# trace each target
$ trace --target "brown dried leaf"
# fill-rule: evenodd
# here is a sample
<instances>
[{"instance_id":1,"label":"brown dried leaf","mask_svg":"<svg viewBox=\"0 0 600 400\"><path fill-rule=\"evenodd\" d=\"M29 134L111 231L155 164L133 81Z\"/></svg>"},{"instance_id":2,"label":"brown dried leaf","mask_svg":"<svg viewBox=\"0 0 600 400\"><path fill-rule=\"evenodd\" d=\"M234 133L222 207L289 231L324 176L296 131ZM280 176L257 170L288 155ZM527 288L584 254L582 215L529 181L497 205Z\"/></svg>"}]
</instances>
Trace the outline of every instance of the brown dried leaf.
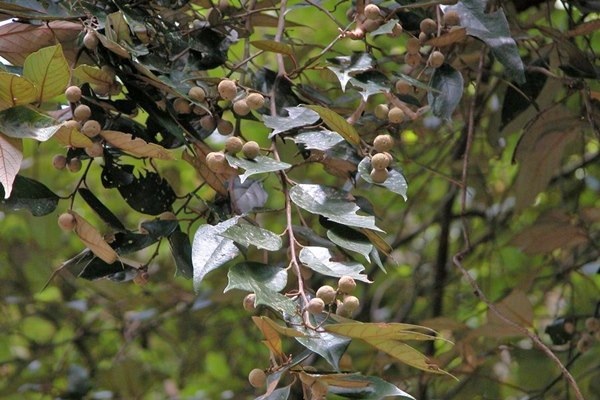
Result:
<instances>
[{"instance_id":1,"label":"brown dried leaf","mask_svg":"<svg viewBox=\"0 0 600 400\"><path fill-rule=\"evenodd\" d=\"M112 146L120 149L134 156L141 157L147 157L165 160L173 160L174 158L170 152L162 146L152 143L148 143L142 139L138 138L135 138L130 134L118 131L105 130L100 132L100 135Z\"/></svg>"},{"instance_id":2,"label":"brown dried leaf","mask_svg":"<svg viewBox=\"0 0 600 400\"><path fill-rule=\"evenodd\" d=\"M263 342L269 349L274 357L279 360L284 360L286 356L283 352L282 347L282 342L280 337L277 331L264 319L259 317L253 316L253 321L261 331L265 339Z\"/></svg>"},{"instance_id":3,"label":"brown dried leaf","mask_svg":"<svg viewBox=\"0 0 600 400\"><path fill-rule=\"evenodd\" d=\"M223 179L220 175L216 174L207 167L206 162L206 155L212 151L208 146L201 142L195 141L193 144L195 149L196 155L192 155L186 151L183 152L182 159L189 163L197 170L200 175L209 186L218 193L225 196L228 194L227 188Z\"/></svg>"},{"instance_id":4,"label":"brown dried leaf","mask_svg":"<svg viewBox=\"0 0 600 400\"><path fill-rule=\"evenodd\" d=\"M70 210L69 213L76 218L76 224L74 230L75 232L85 245L98 257L110 265L117 260L118 256L116 252L104 239L100 232L96 229L82 217L74 211Z\"/></svg>"},{"instance_id":5,"label":"brown dried leaf","mask_svg":"<svg viewBox=\"0 0 600 400\"><path fill-rule=\"evenodd\" d=\"M438 37L435 37L425 42L425 45L436 47L443 47L451 45L455 43L463 41L467 36L466 32L466 28L457 28L459 29L454 29L449 32Z\"/></svg>"},{"instance_id":6,"label":"brown dried leaf","mask_svg":"<svg viewBox=\"0 0 600 400\"><path fill-rule=\"evenodd\" d=\"M0 72L0 111L14 106L28 104L36 100L37 96L37 90L34 84L26 78L13 74L4 72Z\"/></svg>"}]
</instances>

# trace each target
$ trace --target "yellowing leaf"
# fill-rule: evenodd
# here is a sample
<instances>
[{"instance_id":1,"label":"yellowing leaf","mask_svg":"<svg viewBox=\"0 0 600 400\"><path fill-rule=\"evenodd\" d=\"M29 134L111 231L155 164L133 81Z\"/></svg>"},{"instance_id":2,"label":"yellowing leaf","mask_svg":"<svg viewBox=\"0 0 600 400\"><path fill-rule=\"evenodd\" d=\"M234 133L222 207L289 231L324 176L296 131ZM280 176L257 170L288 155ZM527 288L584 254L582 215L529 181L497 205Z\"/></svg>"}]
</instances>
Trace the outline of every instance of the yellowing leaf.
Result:
<instances>
[{"instance_id":1,"label":"yellowing leaf","mask_svg":"<svg viewBox=\"0 0 600 400\"><path fill-rule=\"evenodd\" d=\"M100 132L100 135L112 146L120 149L132 155L140 157L147 157L166 160L170 160L174 159L171 153L166 149L159 145L147 142L139 138L135 138L130 134L118 131L105 130Z\"/></svg>"},{"instance_id":2,"label":"yellowing leaf","mask_svg":"<svg viewBox=\"0 0 600 400\"><path fill-rule=\"evenodd\" d=\"M360 144L360 138L356 129L341 116L332 110L316 105L309 105L308 108L318 113L321 118L330 129L338 133L346 139L350 143L356 146Z\"/></svg>"},{"instance_id":3,"label":"yellowing leaf","mask_svg":"<svg viewBox=\"0 0 600 400\"><path fill-rule=\"evenodd\" d=\"M4 72L0 72L0 111L14 106L28 104L36 100L37 96L37 91L33 83L26 78L13 74Z\"/></svg>"},{"instance_id":4,"label":"yellowing leaf","mask_svg":"<svg viewBox=\"0 0 600 400\"><path fill-rule=\"evenodd\" d=\"M293 56L293 51L291 47L287 44L270 40L259 40L255 41L251 41L250 44L259 49L265 51L283 54L290 56Z\"/></svg>"},{"instance_id":5,"label":"yellowing leaf","mask_svg":"<svg viewBox=\"0 0 600 400\"><path fill-rule=\"evenodd\" d=\"M72 210L68 211L76 220L76 224L74 230L75 232L85 245L98 257L110 265L117 260L118 256L116 252L104 239L98 230L97 230L81 216Z\"/></svg>"},{"instance_id":6,"label":"yellowing leaf","mask_svg":"<svg viewBox=\"0 0 600 400\"><path fill-rule=\"evenodd\" d=\"M261 331L266 340L262 342L269 348L269 349L275 358L281 361L285 359L286 357L282 349L282 344L281 339L278 333L264 318L253 316L253 321Z\"/></svg>"},{"instance_id":7,"label":"yellowing leaf","mask_svg":"<svg viewBox=\"0 0 600 400\"><path fill-rule=\"evenodd\" d=\"M19 139L6 136L0 133L0 183L4 187L5 199L9 198L11 193L14 180L20 168L21 162L23 158L22 151L22 139Z\"/></svg>"},{"instance_id":8,"label":"yellowing leaf","mask_svg":"<svg viewBox=\"0 0 600 400\"><path fill-rule=\"evenodd\" d=\"M76 84L80 85L84 83L88 83L92 85L92 87L107 87L112 84L114 79L112 75L106 71L96 67L84 64L79 66L73 70L73 77Z\"/></svg>"},{"instance_id":9,"label":"yellowing leaf","mask_svg":"<svg viewBox=\"0 0 600 400\"><path fill-rule=\"evenodd\" d=\"M69 127L63 124L56 132L52 137L65 146L79 148L85 148L91 146L93 143L91 139L83 134L77 129L73 127L69 128Z\"/></svg>"},{"instance_id":10,"label":"yellowing leaf","mask_svg":"<svg viewBox=\"0 0 600 400\"><path fill-rule=\"evenodd\" d=\"M125 42L131 45L132 41L129 27L121 11L118 11L107 15L105 29L107 38L117 43Z\"/></svg>"},{"instance_id":11,"label":"yellowing leaf","mask_svg":"<svg viewBox=\"0 0 600 400\"><path fill-rule=\"evenodd\" d=\"M306 335L298 330L291 328L278 324L270 318L263 316L259 317L267 324L277 332L285 336L292 337L305 337Z\"/></svg>"},{"instance_id":12,"label":"yellowing leaf","mask_svg":"<svg viewBox=\"0 0 600 400\"><path fill-rule=\"evenodd\" d=\"M23 71L23 76L33 82L36 86L38 92L37 97L37 101L45 101L63 93L69 82L70 78L70 69L67 61L63 53L61 45L47 47L39 50L29 55L25 61Z\"/></svg>"}]
</instances>

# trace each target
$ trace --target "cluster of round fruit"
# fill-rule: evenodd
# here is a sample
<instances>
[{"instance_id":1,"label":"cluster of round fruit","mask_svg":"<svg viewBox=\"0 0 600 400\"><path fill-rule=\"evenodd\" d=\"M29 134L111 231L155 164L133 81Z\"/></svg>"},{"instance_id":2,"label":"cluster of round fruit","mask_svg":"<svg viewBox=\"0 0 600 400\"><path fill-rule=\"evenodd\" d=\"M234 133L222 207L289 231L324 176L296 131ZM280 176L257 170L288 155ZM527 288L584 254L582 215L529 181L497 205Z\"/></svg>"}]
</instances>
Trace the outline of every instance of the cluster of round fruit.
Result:
<instances>
[{"instance_id":1,"label":"cluster of round fruit","mask_svg":"<svg viewBox=\"0 0 600 400\"><path fill-rule=\"evenodd\" d=\"M256 158L260 153L260 145L255 141L251 141L245 142L240 138L236 136L232 136L227 139L225 143L224 152L218 151L208 153L206 157L206 164L210 170L216 173L227 173L231 168L228 163L224 153L235 155L241 152L245 158L252 160Z\"/></svg>"},{"instance_id":2,"label":"cluster of round fruit","mask_svg":"<svg viewBox=\"0 0 600 400\"><path fill-rule=\"evenodd\" d=\"M586 331L581 334L578 341L576 346L578 351L583 353L589 350L593 346L595 342L600 341L600 319L595 317L590 317L585 320L585 325Z\"/></svg>"},{"instance_id":3,"label":"cluster of round fruit","mask_svg":"<svg viewBox=\"0 0 600 400\"><path fill-rule=\"evenodd\" d=\"M374 183L381 184L387 180L388 176L388 171L387 169L393 161L393 157L389 152L392 148L394 144L393 138L389 134L377 135L373 142L373 149L378 153L371 155L371 163L372 169L370 173L370 178Z\"/></svg>"},{"instance_id":4,"label":"cluster of round fruit","mask_svg":"<svg viewBox=\"0 0 600 400\"><path fill-rule=\"evenodd\" d=\"M357 25L354 30L342 32L343 37L347 37L356 40L364 38L366 32L373 32L379 28L385 21L382 11L376 4L369 4L364 7L362 14L355 14L352 10L348 17L356 19ZM388 35L392 37L397 37L402 33L403 29L401 24L397 23L392 27L391 31Z\"/></svg>"},{"instance_id":5,"label":"cluster of round fruit","mask_svg":"<svg viewBox=\"0 0 600 400\"><path fill-rule=\"evenodd\" d=\"M307 305L308 312L312 314L318 314L322 313L327 305L336 304L336 314L345 317L351 317L353 312L357 310L359 306L359 299L355 296L351 295L354 291L356 287L356 282L351 276L342 276L338 281L337 290L329 285L324 285L319 288L316 293L316 297L312 298Z\"/></svg>"}]
</instances>

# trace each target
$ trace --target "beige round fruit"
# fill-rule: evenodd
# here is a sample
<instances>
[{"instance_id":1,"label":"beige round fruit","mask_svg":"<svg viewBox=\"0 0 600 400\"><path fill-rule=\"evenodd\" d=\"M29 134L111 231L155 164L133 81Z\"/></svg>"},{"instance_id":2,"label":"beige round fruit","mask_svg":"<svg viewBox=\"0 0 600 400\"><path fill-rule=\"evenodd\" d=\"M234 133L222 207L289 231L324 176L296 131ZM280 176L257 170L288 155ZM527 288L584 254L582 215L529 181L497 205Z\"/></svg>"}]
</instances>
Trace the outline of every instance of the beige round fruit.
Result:
<instances>
[{"instance_id":1,"label":"beige round fruit","mask_svg":"<svg viewBox=\"0 0 600 400\"><path fill-rule=\"evenodd\" d=\"M378 153L374 155L373 155L371 159L371 164L374 169L379 170L385 169L389 166L390 162L390 161L386 153Z\"/></svg>"},{"instance_id":2,"label":"beige round fruit","mask_svg":"<svg viewBox=\"0 0 600 400\"><path fill-rule=\"evenodd\" d=\"M87 120L91 117L92 113L90 107L82 104L77 106L73 112L73 118L77 121L82 122Z\"/></svg>"},{"instance_id":3,"label":"beige round fruit","mask_svg":"<svg viewBox=\"0 0 600 400\"><path fill-rule=\"evenodd\" d=\"M214 118L210 115L204 115L200 120L200 125L202 128L211 132L215 130L217 124Z\"/></svg>"},{"instance_id":4,"label":"beige round fruit","mask_svg":"<svg viewBox=\"0 0 600 400\"><path fill-rule=\"evenodd\" d=\"M344 308L351 313L352 313L357 310L360 304L359 300L358 298L354 296L348 295L349 296L344 296L343 303Z\"/></svg>"},{"instance_id":5,"label":"beige round fruit","mask_svg":"<svg viewBox=\"0 0 600 400\"><path fill-rule=\"evenodd\" d=\"M260 151L260 147L256 141L249 141L244 144L242 148L242 152L244 156L245 157L249 159L254 159L259 155Z\"/></svg>"},{"instance_id":6,"label":"beige round fruit","mask_svg":"<svg viewBox=\"0 0 600 400\"><path fill-rule=\"evenodd\" d=\"M68 120L63 123L63 126L67 128L68 129L75 129L80 130L81 128L81 123L77 121L73 120Z\"/></svg>"},{"instance_id":7,"label":"beige round fruit","mask_svg":"<svg viewBox=\"0 0 600 400\"><path fill-rule=\"evenodd\" d=\"M587 332L582 334L576 345L577 350L582 353L584 353L588 351L592 346L594 341L594 337L588 333Z\"/></svg>"},{"instance_id":8,"label":"beige round fruit","mask_svg":"<svg viewBox=\"0 0 600 400\"><path fill-rule=\"evenodd\" d=\"M101 126L99 122L95 120L87 120L83 125L81 128L81 132L85 134L87 136L91 138L96 136L100 133L101 129Z\"/></svg>"},{"instance_id":9,"label":"beige round fruit","mask_svg":"<svg viewBox=\"0 0 600 400\"><path fill-rule=\"evenodd\" d=\"M99 142L95 142L90 146L86 147L84 150L87 155L91 158L100 157L103 155L103 147L101 143Z\"/></svg>"},{"instance_id":10,"label":"beige round fruit","mask_svg":"<svg viewBox=\"0 0 600 400\"><path fill-rule=\"evenodd\" d=\"M236 136L233 136L228 138L225 143L225 151L230 154L235 154L239 153L242 149L244 143L242 139Z\"/></svg>"},{"instance_id":11,"label":"beige round fruit","mask_svg":"<svg viewBox=\"0 0 600 400\"><path fill-rule=\"evenodd\" d=\"M252 370L251 370L248 376L248 380L251 386L258 388L264 387L266 383L266 374L263 370L256 368Z\"/></svg>"},{"instance_id":12,"label":"beige round fruit","mask_svg":"<svg viewBox=\"0 0 600 400\"><path fill-rule=\"evenodd\" d=\"M430 18L424 18L420 23L420 31L428 35L435 33L437 30L437 22Z\"/></svg>"},{"instance_id":13,"label":"beige round fruit","mask_svg":"<svg viewBox=\"0 0 600 400\"><path fill-rule=\"evenodd\" d=\"M235 102L234 103L232 108L233 108L234 113L240 116L244 116L249 114L250 112L250 108L247 103L245 99L242 99Z\"/></svg>"},{"instance_id":14,"label":"beige round fruit","mask_svg":"<svg viewBox=\"0 0 600 400\"><path fill-rule=\"evenodd\" d=\"M338 315L347 318L351 317L351 312L345 307L344 303L338 301L338 303L336 309L336 315Z\"/></svg>"},{"instance_id":15,"label":"beige round fruit","mask_svg":"<svg viewBox=\"0 0 600 400\"><path fill-rule=\"evenodd\" d=\"M403 95L410 94L412 90L412 85L408 82L403 79L400 79L396 81L395 86L397 93Z\"/></svg>"},{"instance_id":16,"label":"beige round fruit","mask_svg":"<svg viewBox=\"0 0 600 400\"><path fill-rule=\"evenodd\" d=\"M400 23L396 23L392 29L391 33L388 34L388 36L393 37L398 37L402 34L403 30L403 28L401 24Z\"/></svg>"},{"instance_id":17,"label":"beige round fruit","mask_svg":"<svg viewBox=\"0 0 600 400\"><path fill-rule=\"evenodd\" d=\"M307 307L308 312L314 315L322 313L325 307L325 305L324 301L320 298L316 297L311 299L308 304Z\"/></svg>"},{"instance_id":18,"label":"beige round fruit","mask_svg":"<svg viewBox=\"0 0 600 400\"><path fill-rule=\"evenodd\" d=\"M338 284L338 290L343 293L349 294L353 292L355 289L357 285L355 281L352 277L348 276L343 276L339 279Z\"/></svg>"},{"instance_id":19,"label":"beige round fruit","mask_svg":"<svg viewBox=\"0 0 600 400\"><path fill-rule=\"evenodd\" d=\"M370 176L371 180L375 183L380 184L384 183L387 180L388 176L388 171L385 169L372 169Z\"/></svg>"},{"instance_id":20,"label":"beige round fruit","mask_svg":"<svg viewBox=\"0 0 600 400\"><path fill-rule=\"evenodd\" d=\"M407 40L406 47L406 51L409 53L418 53L420 49L421 45L420 41L416 38L412 37Z\"/></svg>"},{"instance_id":21,"label":"beige round fruit","mask_svg":"<svg viewBox=\"0 0 600 400\"><path fill-rule=\"evenodd\" d=\"M256 110L262 108L265 102L265 99L263 95L259 93L250 93L246 98L246 103L248 107L252 110Z\"/></svg>"},{"instance_id":22,"label":"beige round fruit","mask_svg":"<svg viewBox=\"0 0 600 400\"><path fill-rule=\"evenodd\" d=\"M368 19L363 22L363 27L366 32L372 32L376 30L380 27L384 20L380 19Z\"/></svg>"},{"instance_id":23,"label":"beige round fruit","mask_svg":"<svg viewBox=\"0 0 600 400\"><path fill-rule=\"evenodd\" d=\"M436 50L432 52L429 58L428 63L432 68L438 68L442 66L445 60L445 55L441 52Z\"/></svg>"},{"instance_id":24,"label":"beige round fruit","mask_svg":"<svg viewBox=\"0 0 600 400\"><path fill-rule=\"evenodd\" d=\"M337 295L337 291L332 287L328 285L324 285L320 287L319 288L316 293L316 297L321 299L323 300L325 304L330 304L334 302Z\"/></svg>"},{"instance_id":25,"label":"beige round fruit","mask_svg":"<svg viewBox=\"0 0 600 400\"><path fill-rule=\"evenodd\" d=\"M394 123L400 123L404 121L405 115L404 111L400 108L398 107L394 107L389 110L388 114L388 118L389 122Z\"/></svg>"},{"instance_id":26,"label":"beige round fruit","mask_svg":"<svg viewBox=\"0 0 600 400\"><path fill-rule=\"evenodd\" d=\"M210 170L216 173L221 173L225 171L228 165L227 161L224 154L220 152L209 152L206 157L206 164Z\"/></svg>"},{"instance_id":27,"label":"beige round fruit","mask_svg":"<svg viewBox=\"0 0 600 400\"><path fill-rule=\"evenodd\" d=\"M380 8L377 5L373 4L368 4L364 9L364 14L368 19L372 20L376 20L381 18L380 12Z\"/></svg>"},{"instance_id":28,"label":"beige round fruit","mask_svg":"<svg viewBox=\"0 0 600 400\"><path fill-rule=\"evenodd\" d=\"M373 142L373 147L374 147L376 151L381 153L386 152L392 149L394 142L393 138L389 135L387 134L383 134L385 135L380 135L376 136Z\"/></svg>"},{"instance_id":29,"label":"beige round fruit","mask_svg":"<svg viewBox=\"0 0 600 400\"><path fill-rule=\"evenodd\" d=\"M443 17L443 21L444 25L449 26L456 26L460 24L460 18L459 13L453 10L451 10L444 13Z\"/></svg>"},{"instance_id":30,"label":"beige round fruit","mask_svg":"<svg viewBox=\"0 0 600 400\"><path fill-rule=\"evenodd\" d=\"M229 121L224 119L220 119L217 125L217 129L220 134L224 136L227 136L233 133L234 129L234 125Z\"/></svg>"},{"instance_id":31,"label":"beige round fruit","mask_svg":"<svg viewBox=\"0 0 600 400\"><path fill-rule=\"evenodd\" d=\"M422 57L420 53L406 53L404 58L404 62L411 67L416 67L420 65L422 61Z\"/></svg>"},{"instance_id":32,"label":"beige round fruit","mask_svg":"<svg viewBox=\"0 0 600 400\"><path fill-rule=\"evenodd\" d=\"M65 169L67 164L67 160L65 156L60 154L58 154L53 157L52 162L53 167L59 170L61 170Z\"/></svg>"},{"instance_id":33,"label":"beige round fruit","mask_svg":"<svg viewBox=\"0 0 600 400\"><path fill-rule=\"evenodd\" d=\"M66 212L59 215L58 220L58 224L60 228L66 231L70 231L74 229L76 225L76 219L71 213L67 212Z\"/></svg>"},{"instance_id":34,"label":"beige round fruit","mask_svg":"<svg viewBox=\"0 0 600 400\"><path fill-rule=\"evenodd\" d=\"M83 39L83 44L87 49L91 50L95 50L99 44L99 40L94 31L88 31L85 35Z\"/></svg>"},{"instance_id":35,"label":"beige round fruit","mask_svg":"<svg viewBox=\"0 0 600 400\"><path fill-rule=\"evenodd\" d=\"M234 81L227 79L223 79L225 80L220 81L217 88L218 92L222 99L226 100L230 100L234 99L237 93L237 87Z\"/></svg>"},{"instance_id":36,"label":"beige round fruit","mask_svg":"<svg viewBox=\"0 0 600 400\"><path fill-rule=\"evenodd\" d=\"M188 92L188 96L193 100L199 102L204 102L206 98L206 94L205 90L201 87L197 86L193 86L195 87L190 88Z\"/></svg>"},{"instance_id":37,"label":"beige round fruit","mask_svg":"<svg viewBox=\"0 0 600 400\"><path fill-rule=\"evenodd\" d=\"M70 172L78 172L81 170L82 166L82 162L78 158L74 158L70 160L69 161L67 167L68 168Z\"/></svg>"},{"instance_id":38,"label":"beige round fruit","mask_svg":"<svg viewBox=\"0 0 600 400\"><path fill-rule=\"evenodd\" d=\"M256 310L255 301L256 303L256 296L254 293L250 293L244 297L243 302L243 306L246 311L251 312L255 312Z\"/></svg>"},{"instance_id":39,"label":"beige round fruit","mask_svg":"<svg viewBox=\"0 0 600 400\"><path fill-rule=\"evenodd\" d=\"M80 101L82 96L82 92L80 88L78 86L72 85L74 86L69 86L65 91L65 96L67 100L71 103L75 103Z\"/></svg>"},{"instance_id":40,"label":"beige round fruit","mask_svg":"<svg viewBox=\"0 0 600 400\"><path fill-rule=\"evenodd\" d=\"M374 115L379 119L383 120L387 119L389 108L386 104L379 104L375 107L374 111Z\"/></svg>"},{"instance_id":41,"label":"beige round fruit","mask_svg":"<svg viewBox=\"0 0 600 400\"><path fill-rule=\"evenodd\" d=\"M176 98L173 102L173 108L177 114L188 114L192 111L190 103L187 100L183 98Z\"/></svg>"}]
</instances>

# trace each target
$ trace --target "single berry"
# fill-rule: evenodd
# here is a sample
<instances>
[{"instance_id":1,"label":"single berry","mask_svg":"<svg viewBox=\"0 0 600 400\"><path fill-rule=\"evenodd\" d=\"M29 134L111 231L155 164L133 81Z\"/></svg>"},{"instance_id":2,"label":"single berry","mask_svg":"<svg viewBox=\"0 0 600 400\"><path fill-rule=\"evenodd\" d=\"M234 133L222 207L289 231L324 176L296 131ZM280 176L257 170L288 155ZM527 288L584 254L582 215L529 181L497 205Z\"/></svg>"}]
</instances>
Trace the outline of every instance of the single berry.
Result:
<instances>
[{"instance_id":1,"label":"single berry","mask_svg":"<svg viewBox=\"0 0 600 400\"><path fill-rule=\"evenodd\" d=\"M66 166L67 164L67 160L65 156L60 154L58 154L53 157L52 162L53 167L59 170L63 170Z\"/></svg>"},{"instance_id":2,"label":"single berry","mask_svg":"<svg viewBox=\"0 0 600 400\"><path fill-rule=\"evenodd\" d=\"M149 275L147 271L138 270L137 274L133 277L133 281L136 285L143 286L147 284L149 280Z\"/></svg>"},{"instance_id":3,"label":"single berry","mask_svg":"<svg viewBox=\"0 0 600 400\"><path fill-rule=\"evenodd\" d=\"M246 103L248 107L252 110L255 110L260 108L264 105L265 101L265 99L263 95L259 93L250 93L246 98Z\"/></svg>"},{"instance_id":4,"label":"single berry","mask_svg":"<svg viewBox=\"0 0 600 400\"><path fill-rule=\"evenodd\" d=\"M217 88L220 95L224 100L231 100L235 97L237 93L237 89L236 85L234 81L227 79L223 79L225 80L220 81Z\"/></svg>"},{"instance_id":5,"label":"single berry","mask_svg":"<svg viewBox=\"0 0 600 400\"><path fill-rule=\"evenodd\" d=\"M447 26L455 26L460 24L460 18L459 14L455 11L451 10L446 12L443 16L443 23Z\"/></svg>"},{"instance_id":6,"label":"single berry","mask_svg":"<svg viewBox=\"0 0 600 400\"><path fill-rule=\"evenodd\" d=\"M187 114L191 113L191 106L189 102L186 99L182 98L176 98L173 102L173 108L177 114Z\"/></svg>"},{"instance_id":7,"label":"single berry","mask_svg":"<svg viewBox=\"0 0 600 400\"><path fill-rule=\"evenodd\" d=\"M99 142L95 142L90 146L86 147L84 150L87 155L91 158L100 157L103 155L103 147L101 143Z\"/></svg>"},{"instance_id":8,"label":"single berry","mask_svg":"<svg viewBox=\"0 0 600 400\"><path fill-rule=\"evenodd\" d=\"M387 180L388 176L388 171L385 169L372 169L371 174L370 172L370 177L373 182L377 184L381 184L385 182Z\"/></svg>"},{"instance_id":9,"label":"single berry","mask_svg":"<svg viewBox=\"0 0 600 400\"><path fill-rule=\"evenodd\" d=\"M193 100L199 102L204 102L206 98L206 93L204 89L198 86L193 86L188 92L188 96Z\"/></svg>"},{"instance_id":10,"label":"single berry","mask_svg":"<svg viewBox=\"0 0 600 400\"><path fill-rule=\"evenodd\" d=\"M345 296L343 300L343 305L350 314L354 312L359 306L359 300L357 297L349 295L350 296Z\"/></svg>"},{"instance_id":11,"label":"single berry","mask_svg":"<svg viewBox=\"0 0 600 400\"><path fill-rule=\"evenodd\" d=\"M387 119L389 110L389 107L385 104L379 104L375 107L374 111L374 115L379 119Z\"/></svg>"},{"instance_id":12,"label":"single berry","mask_svg":"<svg viewBox=\"0 0 600 400\"><path fill-rule=\"evenodd\" d=\"M86 48L90 50L95 50L99 44L99 40L96 35L94 31L88 31L84 37L83 39L83 43Z\"/></svg>"},{"instance_id":13,"label":"single berry","mask_svg":"<svg viewBox=\"0 0 600 400\"><path fill-rule=\"evenodd\" d=\"M389 122L394 123L400 123L404 121L405 114L403 110L398 107L394 107L388 111L388 118Z\"/></svg>"},{"instance_id":14,"label":"single berry","mask_svg":"<svg viewBox=\"0 0 600 400\"><path fill-rule=\"evenodd\" d=\"M363 26L366 32L372 32L378 29L381 25L383 21L382 19L368 19L363 22Z\"/></svg>"},{"instance_id":15,"label":"single berry","mask_svg":"<svg viewBox=\"0 0 600 400\"><path fill-rule=\"evenodd\" d=\"M244 297L243 304L244 309L249 312L253 312L256 310L255 303L256 299L256 295L254 293L250 293Z\"/></svg>"},{"instance_id":16,"label":"single berry","mask_svg":"<svg viewBox=\"0 0 600 400\"><path fill-rule=\"evenodd\" d=\"M307 306L307 310L312 314L319 314L323 312L325 305L324 301L320 298L316 297L310 300Z\"/></svg>"},{"instance_id":17,"label":"single berry","mask_svg":"<svg viewBox=\"0 0 600 400\"><path fill-rule=\"evenodd\" d=\"M237 101L233 103L233 109L234 113L240 116L244 116L250 113L250 109L245 99L242 99Z\"/></svg>"},{"instance_id":18,"label":"single berry","mask_svg":"<svg viewBox=\"0 0 600 400\"><path fill-rule=\"evenodd\" d=\"M404 58L404 62L411 67L416 67L420 65L422 61L422 57L420 53L406 53Z\"/></svg>"},{"instance_id":19,"label":"single berry","mask_svg":"<svg viewBox=\"0 0 600 400\"><path fill-rule=\"evenodd\" d=\"M73 120L68 120L63 123L63 126L70 130L73 129L80 130L81 128L81 123L77 121Z\"/></svg>"},{"instance_id":20,"label":"single berry","mask_svg":"<svg viewBox=\"0 0 600 400\"><path fill-rule=\"evenodd\" d=\"M70 160L67 166L70 172L78 172L80 171L82 167L82 163L79 159L75 158L74 158Z\"/></svg>"},{"instance_id":21,"label":"single berry","mask_svg":"<svg viewBox=\"0 0 600 400\"><path fill-rule=\"evenodd\" d=\"M204 115L200 120L200 125L202 128L211 132L214 131L217 125L215 119L210 115Z\"/></svg>"},{"instance_id":22,"label":"single berry","mask_svg":"<svg viewBox=\"0 0 600 400\"><path fill-rule=\"evenodd\" d=\"M249 141L244 144L242 148L242 152L244 156L245 157L249 159L254 159L258 156L260 152L260 148L257 142L253 141Z\"/></svg>"},{"instance_id":23,"label":"single berry","mask_svg":"<svg viewBox=\"0 0 600 400\"><path fill-rule=\"evenodd\" d=\"M234 125L229 121L224 119L220 119L217 125L217 129L220 134L224 136L227 136L233 133L234 129Z\"/></svg>"},{"instance_id":24,"label":"single berry","mask_svg":"<svg viewBox=\"0 0 600 400\"><path fill-rule=\"evenodd\" d=\"M404 95L409 94L412 90L412 85L406 81L402 79L398 79L395 84L395 88L398 93L399 94Z\"/></svg>"},{"instance_id":25,"label":"single berry","mask_svg":"<svg viewBox=\"0 0 600 400\"><path fill-rule=\"evenodd\" d=\"M328 285L323 285L317 290L316 295L318 298L322 299L325 303L326 304L332 304L335 299L337 295L337 291L332 287Z\"/></svg>"},{"instance_id":26,"label":"single berry","mask_svg":"<svg viewBox=\"0 0 600 400\"><path fill-rule=\"evenodd\" d=\"M228 164L226 159L223 153L219 152L209 152L206 157L206 164L210 170L216 173L222 173L226 168Z\"/></svg>"},{"instance_id":27,"label":"single berry","mask_svg":"<svg viewBox=\"0 0 600 400\"><path fill-rule=\"evenodd\" d=\"M420 23L420 31L428 35L435 33L437 30L437 22L430 18L424 18Z\"/></svg>"},{"instance_id":28,"label":"single berry","mask_svg":"<svg viewBox=\"0 0 600 400\"><path fill-rule=\"evenodd\" d=\"M202 116L206 115L208 113L206 109L206 108L203 107L198 105L193 104L195 105L192 105L192 111L195 115Z\"/></svg>"},{"instance_id":29,"label":"single berry","mask_svg":"<svg viewBox=\"0 0 600 400\"><path fill-rule=\"evenodd\" d=\"M70 231L74 229L76 225L76 219L71 213L67 212L66 213L62 213L58 218L58 224L60 228L66 231Z\"/></svg>"},{"instance_id":30,"label":"single berry","mask_svg":"<svg viewBox=\"0 0 600 400\"><path fill-rule=\"evenodd\" d=\"M423 44L429 40L430 37L431 36L423 32L420 32L418 36L418 40Z\"/></svg>"},{"instance_id":31,"label":"single berry","mask_svg":"<svg viewBox=\"0 0 600 400\"><path fill-rule=\"evenodd\" d=\"M96 136L100 133L101 129L101 126L99 122L95 120L87 120L83 125L81 129L81 132L85 134L87 136L91 138Z\"/></svg>"},{"instance_id":32,"label":"single berry","mask_svg":"<svg viewBox=\"0 0 600 400\"><path fill-rule=\"evenodd\" d=\"M82 122L88 120L91 116L91 110L89 106L81 104L76 107L73 113L73 118L77 121Z\"/></svg>"},{"instance_id":33,"label":"single berry","mask_svg":"<svg viewBox=\"0 0 600 400\"><path fill-rule=\"evenodd\" d=\"M406 49L408 53L418 53L420 49L421 45L420 41L416 38L412 37L407 40L406 47Z\"/></svg>"},{"instance_id":34,"label":"single berry","mask_svg":"<svg viewBox=\"0 0 600 400\"><path fill-rule=\"evenodd\" d=\"M348 276L343 276L339 279L338 284L338 290L343 293L349 294L353 292L354 291L356 287L356 283L354 279L352 277Z\"/></svg>"},{"instance_id":35,"label":"single berry","mask_svg":"<svg viewBox=\"0 0 600 400\"><path fill-rule=\"evenodd\" d=\"M600 331L600 319L598 318L590 317L585 320L585 326L588 331L593 333L599 331Z\"/></svg>"},{"instance_id":36,"label":"single berry","mask_svg":"<svg viewBox=\"0 0 600 400\"><path fill-rule=\"evenodd\" d=\"M442 66L445 60L445 55L441 52L436 50L432 52L430 56L428 61L429 65L433 68L438 68Z\"/></svg>"},{"instance_id":37,"label":"single berry","mask_svg":"<svg viewBox=\"0 0 600 400\"><path fill-rule=\"evenodd\" d=\"M242 149L244 143L242 139L236 136L233 136L228 138L225 143L225 151L230 154L235 154L239 153Z\"/></svg>"},{"instance_id":38,"label":"single berry","mask_svg":"<svg viewBox=\"0 0 600 400\"><path fill-rule=\"evenodd\" d=\"M383 134L385 135L379 135L375 138L373 142L373 146L377 152L381 152L379 153L390 151L394 144L394 142L393 138L389 135L387 134Z\"/></svg>"},{"instance_id":39,"label":"single berry","mask_svg":"<svg viewBox=\"0 0 600 400\"><path fill-rule=\"evenodd\" d=\"M266 382L266 374L263 370L256 368L252 370L251 370L248 376L248 380L251 385L252 386L256 388L260 388L264 386Z\"/></svg>"},{"instance_id":40,"label":"single berry","mask_svg":"<svg viewBox=\"0 0 600 400\"><path fill-rule=\"evenodd\" d=\"M65 91L65 95L67 99L70 103L74 103L79 102L82 96L82 94L81 89L77 86L69 86Z\"/></svg>"},{"instance_id":41,"label":"single berry","mask_svg":"<svg viewBox=\"0 0 600 400\"><path fill-rule=\"evenodd\" d=\"M588 333L583 333L577 343L576 347L579 352L584 353L588 351L592 346L593 345L594 337Z\"/></svg>"},{"instance_id":42,"label":"single berry","mask_svg":"<svg viewBox=\"0 0 600 400\"><path fill-rule=\"evenodd\" d=\"M381 17L380 13L380 9L377 5L373 4L368 4L364 9L364 14L368 19L373 20L379 19Z\"/></svg>"},{"instance_id":43,"label":"single berry","mask_svg":"<svg viewBox=\"0 0 600 400\"><path fill-rule=\"evenodd\" d=\"M380 170L385 169L389 166L390 162L389 158L386 155L386 153L378 153L374 155L373 155L371 159L371 164L373 168L373 169Z\"/></svg>"}]
</instances>

